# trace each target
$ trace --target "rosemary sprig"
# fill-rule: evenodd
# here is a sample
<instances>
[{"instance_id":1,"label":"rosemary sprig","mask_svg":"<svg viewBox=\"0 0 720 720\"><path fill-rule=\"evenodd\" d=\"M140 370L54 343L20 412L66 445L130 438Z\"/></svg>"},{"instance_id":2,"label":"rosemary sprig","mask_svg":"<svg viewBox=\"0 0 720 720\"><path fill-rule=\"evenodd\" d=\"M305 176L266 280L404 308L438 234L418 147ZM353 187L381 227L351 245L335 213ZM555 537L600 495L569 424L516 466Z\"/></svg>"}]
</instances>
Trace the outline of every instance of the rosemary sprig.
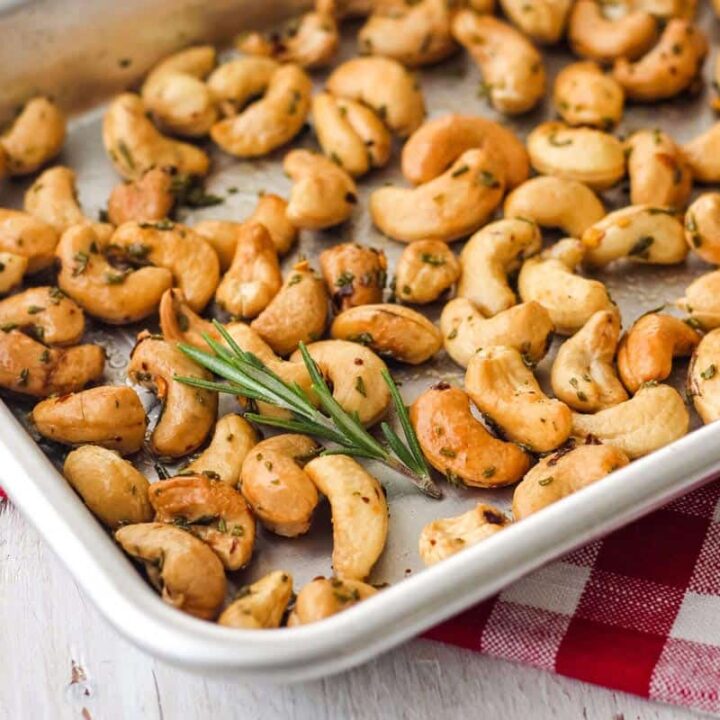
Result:
<instances>
[{"instance_id":1,"label":"rosemary sprig","mask_svg":"<svg viewBox=\"0 0 720 720\"><path fill-rule=\"evenodd\" d=\"M320 408L315 407L305 391L295 383L286 383L254 354L242 350L222 325L214 320L214 325L226 344L222 344L208 335L203 336L212 353L183 343L178 344L180 350L201 366L228 382L218 382L188 377L174 377L176 381L203 389L242 396L252 400L266 403L290 412L291 418L270 417L251 412L245 413L245 417L252 422L318 437L333 443L338 447L325 449L322 454L345 454L378 461L408 478L425 494L434 498L440 498L442 494L433 481L408 415L406 406L389 372L383 371L382 376L389 389L405 440L385 421L380 426L388 446L381 443L366 430L357 417L346 412L334 398L321 372L304 345L300 343L300 350L312 383L312 389L319 400Z\"/></svg>"}]
</instances>

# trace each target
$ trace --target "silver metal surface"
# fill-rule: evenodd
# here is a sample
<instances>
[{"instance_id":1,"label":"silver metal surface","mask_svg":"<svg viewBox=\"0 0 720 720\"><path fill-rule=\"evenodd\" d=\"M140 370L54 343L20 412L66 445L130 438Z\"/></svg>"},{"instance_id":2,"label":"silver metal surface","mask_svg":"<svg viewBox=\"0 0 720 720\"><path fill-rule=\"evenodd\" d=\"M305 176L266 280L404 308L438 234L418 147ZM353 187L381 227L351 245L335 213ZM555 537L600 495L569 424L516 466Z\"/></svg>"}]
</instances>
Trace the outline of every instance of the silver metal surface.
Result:
<instances>
[{"instance_id":1,"label":"silver metal surface","mask_svg":"<svg viewBox=\"0 0 720 720\"><path fill-rule=\"evenodd\" d=\"M492 593L532 569L657 507L720 473L720 426L709 426L441 564L424 571L416 550L420 529L430 520L462 512L481 500L508 509L512 490L481 491L443 486L445 497L440 503L425 498L398 477L373 467L387 488L391 512L388 545L370 580L393 585L358 607L322 623L298 629L260 632L230 630L191 618L164 604L95 520L56 470L65 450L38 438L25 420L31 404L13 399L0 406L0 482L23 512L34 523L96 604L121 632L148 651L188 668L283 681L307 678L340 671L398 643ZM37 2L0 14L0 30L8 41L0 50L3 61L17 51L16 63L0 62L3 95L0 110L22 99L34 82L71 105L108 95L126 85L160 55L190 40L228 36L242 25L230 20L260 21L270 11L284 13L292 3L265 3L263 14L254 2L130 2L122 3L90 2ZM279 166L283 151L256 162L239 162L212 150L213 168L207 190L226 197L223 205L185 213L189 224L208 218L241 219L249 214L261 189L287 194L290 185ZM327 508L322 507L307 537L287 541L260 531L252 566L230 578L233 585L244 584L271 569L282 568L293 573L297 588L316 575L330 575L331 529ZM710 268L693 259L685 267L657 268L623 266L601 275L621 308L626 328L641 313L680 296L691 279ZM81 202L90 217L103 208L117 179L101 147L100 128L102 105L75 116L68 141L59 161L77 172ZM460 55L420 74L431 117L450 111L494 115L475 94L480 77L470 60ZM376 233L367 214L368 192L389 181L400 183L397 147L393 167L361 181L359 207L352 221L329 232L303 233L297 250L312 258L330 244L354 239L385 250L392 268L403 247ZM715 122L705 96L655 106L628 108L620 133L643 127L662 127L683 141ZM125 383L124 369L134 336L144 325L113 331L93 324L86 337L108 349L107 383ZM407 403L439 378L460 382L463 373L444 355L420 369L392 367ZM548 99L545 107L509 125L522 134L553 113ZM20 206L25 183L14 183L2 189L2 206ZM23 27L67 64L48 62L49 53L19 41ZM548 52L551 74L572 58L567 52ZM604 197L611 208L628 203L627 192L618 188ZM138 460L141 469L154 479L154 459L146 451ZM342 49L343 58L354 54L352 25ZM680 362L672 380L680 389L687 364ZM545 383L555 349L538 369ZM315 147L312 133L306 133L294 144ZM152 396L142 394L151 415L156 410ZM714 34L708 7L702 25ZM89 57L97 58L97 67L87 67ZM233 401L225 397L223 407L230 410ZM92 55L102 44L104 56ZM436 319L440 305L429 312Z\"/></svg>"}]
</instances>

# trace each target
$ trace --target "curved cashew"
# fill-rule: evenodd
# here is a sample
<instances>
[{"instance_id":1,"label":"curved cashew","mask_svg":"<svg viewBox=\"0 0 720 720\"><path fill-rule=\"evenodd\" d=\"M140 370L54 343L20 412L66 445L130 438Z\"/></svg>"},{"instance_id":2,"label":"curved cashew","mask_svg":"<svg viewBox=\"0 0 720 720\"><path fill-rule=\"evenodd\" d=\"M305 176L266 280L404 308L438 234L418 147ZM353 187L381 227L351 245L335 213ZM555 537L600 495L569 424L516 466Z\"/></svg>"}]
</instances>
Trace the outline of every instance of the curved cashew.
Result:
<instances>
[{"instance_id":1,"label":"curved cashew","mask_svg":"<svg viewBox=\"0 0 720 720\"><path fill-rule=\"evenodd\" d=\"M690 314L693 321L699 324L703 329L707 330L720 327L720 271L715 271L700 276L696 279L686 288L684 297L676 301L676 305Z\"/></svg>"},{"instance_id":2,"label":"curved cashew","mask_svg":"<svg viewBox=\"0 0 720 720\"><path fill-rule=\"evenodd\" d=\"M346 221L352 213L357 201L357 187L348 173L334 162L322 156L306 150L298 149L290 152L284 157L283 168L285 172L293 181L287 212L288 219L295 227L309 229L324 229Z\"/></svg>"},{"instance_id":3,"label":"curved cashew","mask_svg":"<svg viewBox=\"0 0 720 720\"><path fill-rule=\"evenodd\" d=\"M544 44L555 44L562 38L569 13L573 4L572 0L532 0L528 3L523 0L499 0L504 13L517 28L534 41Z\"/></svg>"},{"instance_id":4,"label":"curved cashew","mask_svg":"<svg viewBox=\"0 0 720 720\"><path fill-rule=\"evenodd\" d=\"M370 197L370 212L374 223L383 233L396 240L407 242L426 239L439 240L447 242L459 239L473 232L483 225L501 202L505 186L504 162L497 152L486 149L473 149L465 152L442 174L431 181L412 189L387 186L373 191Z\"/></svg>"},{"instance_id":5,"label":"curved cashew","mask_svg":"<svg viewBox=\"0 0 720 720\"><path fill-rule=\"evenodd\" d=\"M498 111L511 115L525 113L537 105L545 93L546 75L542 56L527 38L512 26L489 15L479 15L468 9L457 11L452 23L452 33L456 40L465 47L479 67L483 77L483 85L490 103Z\"/></svg>"},{"instance_id":6,"label":"curved cashew","mask_svg":"<svg viewBox=\"0 0 720 720\"><path fill-rule=\"evenodd\" d=\"M478 503L474 508L458 516L436 520L424 526L421 532L419 540L419 554L426 566L431 566L449 557L466 548L477 544L501 530L511 522L502 512L493 506L482 503Z\"/></svg>"},{"instance_id":7,"label":"curved cashew","mask_svg":"<svg viewBox=\"0 0 720 720\"><path fill-rule=\"evenodd\" d=\"M265 93L275 72L279 69L280 65L273 59L255 56L235 58L217 67L207 79L207 83L224 115L233 116L239 112L252 100Z\"/></svg>"},{"instance_id":8,"label":"curved cashew","mask_svg":"<svg viewBox=\"0 0 720 720\"><path fill-rule=\"evenodd\" d=\"M53 264L55 248L58 244L58 235L53 227L29 214L21 211L0 208L0 251L14 254L26 259L27 263L27 272L32 274L45 269Z\"/></svg>"},{"instance_id":9,"label":"curved cashew","mask_svg":"<svg viewBox=\"0 0 720 720\"><path fill-rule=\"evenodd\" d=\"M700 341L700 335L686 323L679 319L671 316L652 313L643 316L636 321L620 342L617 361L620 377L630 392L634 393L644 384L650 382L661 382L670 376L673 358L690 356Z\"/></svg>"},{"instance_id":10,"label":"curved cashew","mask_svg":"<svg viewBox=\"0 0 720 720\"><path fill-rule=\"evenodd\" d=\"M437 327L423 315L409 308L391 304L375 304L355 307L341 312L334 320L331 327L331 336L336 339L360 342L367 345L381 355L386 355L397 361L415 365L425 363L442 348L442 335Z\"/></svg>"},{"instance_id":11,"label":"curved cashew","mask_svg":"<svg viewBox=\"0 0 720 720\"><path fill-rule=\"evenodd\" d=\"M153 389L163 406L161 414L151 436L151 444L153 451L162 456L181 457L192 452L202 444L210 432L216 419L218 402L217 393L192 387L175 381L175 376L192 377L208 380L212 379L212 374L196 365L172 343L141 333L131 355L127 370L128 376L133 382Z\"/></svg>"},{"instance_id":12,"label":"curved cashew","mask_svg":"<svg viewBox=\"0 0 720 720\"><path fill-rule=\"evenodd\" d=\"M427 390L418 397L410 408L410 417L424 455L430 464L451 482L473 487L500 487L518 482L531 464L528 455L516 445L499 439L490 434L485 427L472 413L470 399L465 392L446 383L440 383Z\"/></svg>"},{"instance_id":13,"label":"curved cashew","mask_svg":"<svg viewBox=\"0 0 720 720\"><path fill-rule=\"evenodd\" d=\"M530 470L516 488L513 495L513 514L516 521L525 518L547 506L599 480L629 463L629 458L621 449L608 445L591 445L580 445L567 452L564 448L554 454L544 458Z\"/></svg>"},{"instance_id":14,"label":"curved cashew","mask_svg":"<svg viewBox=\"0 0 720 720\"><path fill-rule=\"evenodd\" d=\"M681 147L686 159L690 166L694 180L703 183L716 183L720 181L720 122L718 122L705 131Z\"/></svg>"},{"instance_id":15,"label":"curved cashew","mask_svg":"<svg viewBox=\"0 0 720 720\"><path fill-rule=\"evenodd\" d=\"M707 262L716 265L720 264L720 193L713 192L700 195L688 208L685 217L685 237L690 249Z\"/></svg>"},{"instance_id":16,"label":"curved cashew","mask_svg":"<svg viewBox=\"0 0 720 720\"><path fill-rule=\"evenodd\" d=\"M593 413L621 403L628 399L628 395L618 377L613 362L620 336L620 314L614 309L596 312L577 333L561 345L552 367L551 378L552 388L557 398L579 412Z\"/></svg>"},{"instance_id":17,"label":"curved cashew","mask_svg":"<svg viewBox=\"0 0 720 720\"><path fill-rule=\"evenodd\" d=\"M28 259L18 254L0 251L0 295L6 294L20 284L26 272L28 265Z\"/></svg>"},{"instance_id":18,"label":"curved cashew","mask_svg":"<svg viewBox=\"0 0 720 720\"><path fill-rule=\"evenodd\" d=\"M150 580L161 592L165 602L189 614L204 619L211 619L215 617L224 601L227 589L227 582L221 561L208 545L182 529L161 523L142 523L123 527L115 533L115 538L126 553L144 562Z\"/></svg>"},{"instance_id":19,"label":"curved cashew","mask_svg":"<svg viewBox=\"0 0 720 720\"><path fill-rule=\"evenodd\" d=\"M610 213L603 219L589 227L582 235L581 239L586 248L584 262L590 266L603 267L616 260L623 258L636 262L665 265L678 263L684 260L688 252L682 225L672 212L666 209L648 205L632 205Z\"/></svg>"},{"instance_id":20,"label":"curved cashew","mask_svg":"<svg viewBox=\"0 0 720 720\"><path fill-rule=\"evenodd\" d=\"M708 51L708 42L704 34L689 21L682 19L670 19L656 45L645 55L634 63L623 57L618 58L614 63L613 76L623 88L627 97L636 101L650 102L673 97L685 90L697 79Z\"/></svg>"},{"instance_id":21,"label":"curved cashew","mask_svg":"<svg viewBox=\"0 0 720 720\"><path fill-rule=\"evenodd\" d=\"M101 386L95 388L44 400L36 405L31 414L32 420L40 434L54 441L69 445L84 444L99 445L124 455L135 453L142 447L146 428L146 417L144 409L136 393L130 388L122 386Z\"/></svg>"},{"instance_id":22,"label":"curved cashew","mask_svg":"<svg viewBox=\"0 0 720 720\"><path fill-rule=\"evenodd\" d=\"M626 142L626 149L629 154L628 163L628 173L630 180L630 199L632 204L649 204L662 207L681 208L687 204L692 190L692 172L682 152L669 135L657 130L642 130L632 134Z\"/></svg>"},{"instance_id":23,"label":"curved cashew","mask_svg":"<svg viewBox=\"0 0 720 720\"><path fill-rule=\"evenodd\" d=\"M606 75L597 63L589 61L572 63L566 66L556 75L553 98L555 106L563 121L572 126L587 125L601 129L608 129L621 121L623 113L624 93L622 86L610 75Z\"/></svg>"},{"instance_id":24,"label":"curved cashew","mask_svg":"<svg viewBox=\"0 0 720 720\"><path fill-rule=\"evenodd\" d=\"M283 434L265 440L257 444L243 461L241 476L242 480L241 488L243 495L264 527L276 534L287 537L295 537L308 531L314 510L318 502L318 496L315 486L303 468L308 459L317 455L320 449L316 442L307 436L290 434Z\"/></svg>"},{"instance_id":25,"label":"curved cashew","mask_svg":"<svg viewBox=\"0 0 720 720\"><path fill-rule=\"evenodd\" d=\"M704 423L708 424L720 419L720 399L719 386L720 375L718 371L720 362L720 331L714 329L700 341L692 357L688 373L688 394L692 396L694 406Z\"/></svg>"},{"instance_id":26,"label":"curved cashew","mask_svg":"<svg viewBox=\"0 0 720 720\"><path fill-rule=\"evenodd\" d=\"M313 126L323 153L354 177L367 173L370 169L385 166L389 160L392 148L390 133L379 117L373 110L358 102L342 98L337 98L328 93L318 93L313 97L312 104Z\"/></svg>"},{"instance_id":27,"label":"curved cashew","mask_svg":"<svg viewBox=\"0 0 720 720\"><path fill-rule=\"evenodd\" d=\"M596 129L584 127L570 127L561 122L549 121L537 126L527 138L527 145L531 163L538 173L576 180L584 183L593 190L603 190L613 186L625 176L625 158L622 143L614 136Z\"/></svg>"},{"instance_id":28,"label":"curved cashew","mask_svg":"<svg viewBox=\"0 0 720 720\"><path fill-rule=\"evenodd\" d=\"M158 131L146 115L146 108L140 96L130 93L125 93L116 97L109 106L103 121L103 143L116 171L124 178L132 180L140 179L144 174L153 168L175 168L180 174L205 176L209 169L209 159L206 153L192 145L169 138Z\"/></svg>"},{"instance_id":29,"label":"curved cashew","mask_svg":"<svg viewBox=\"0 0 720 720\"><path fill-rule=\"evenodd\" d=\"M287 607L292 597L292 576L288 573L281 571L273 571L250 585L243 588L239 591L237 598L223 611L218 620L218 624L228 627L248 629L266 629L279 627Z\"/></svg>"},{"instance_id":30,"label":"curved cashew","mask_svg":"<svg viewBox=\"0 0 720 720\"><path fill-rule=\"evenodd\" d=\"M425 106L421 89L411 74L397 61L383 57L360 57L344 62L334 70L327 80L326 87L329 92L338 97L355 100L373 109L393 132L404 138L420 126L425 115Z\"/></svg>"},{"instance_id":31,"label":"curved cashew","mask_svg":"<svg viewBox=\"0 0 720 720\"><path fill-rule=\"evenodd\" d=\"M388 527L388 508L382 487L375 477L371 475L353 458L343 455L328 455L311 460L304 470L321 493L326 496L331 506L333 530L333 550L332 559L334 572L342 579L362 580L368 576L385 547Z\"/></svg>"},{"instance_id":32,"label":"curved cashew","mask_svg":"<svg viewBox=\"0 0 720 720\"><path fill-rule=\"evenodd\" d=\"M53 227L59 235L73 225L91 222L83 213L78 202L74 171L64 166L55 166L43 172L24 194L24 208L26 212L43 222Z\"/></svg>"},{"instance_id":33,"label":"curved cashew","mask_svg":"<svg viewBox=\"0 0 720 720\"><path fill-rule=\"evenodd\" d=\"M460 256L462 271L457 290L458 297L467 298L485 316L492 316L517 304L517 297L508 282L507 276L518 269L524 259L538 252L542 246L542 240L539 229L534 222L517 219L506 219L489 224L474 234L466 244Z\"/></svg>"},{"instance_id":34,"label":"curved cashew","mask_svg":"<svg viewBox=\"0 0 720 720\"><path fill-rule=\"evenodd\" d=\"M170 173L160 168L153 168L145 173L138 180L120 183L114 187L108 200L108 219L113 225L118 226L128 222L151 223L160 221L168 217L175 203L175 196L172 190L173 186L172 178Z\"/></svg>"},{"instance_id":35,"label":"curved cashew","mask_svg":"<svg viewBox=\"0 0 720 720\"><path fill-rule=\"evenodd\" d=\"M318 578L305 585L298 594L295 606L288 619L287 626L294 627L320 621L345 610L377 593L377 589L363 582L357 580L333 578L333 579Z\"/></svg>"},{"instance_id":36,"label":"curved cashew","mask_svg":"<svg viewBox=\"0 0 720 720\"><path fill-rule=\"evenodd\" d=\"M623 450L631 460L648 454L674 441L687 433L689 425L689 416L682 397L671 386L649 384L640 388L634 397L613 407L601 411L593 415L573 414L573 435L582 438L592 437Z\"/></svg>"},{"instance_id":37,"label":"curved cashew","mask_svg":"<svg viewBox=\"0 0 720 720\"><path fill-rule=\"evenodd\" d=\"M319 262L324 279L330 291L334 307L340 311L353 307L381 302L386 281L387 261L383 251L353 243L342 243L322 251L319 257Z\"/></svg>"},{"instance_id":38,"label":"curved cashew","mask_svg":"<svg viewBox=\"0 0 720 720\"><path fill-rule=\"evenodd\" d=\"M76 490L90 510L101 522L113 530L125 525L150 521L153 516L153 509L148 500L148 492L149 484L146 478L127 461L123 459L115 452L99 446L85 445L70 452L64 461L63 474L72 487Z\"/></svg>"},{"instance_id":39,"label":"curved cashew","mask_svg":"<svg viewBox=\"0 0 720 720\"><path fill-rule=\"evenodd\" d=\"M287 215L288 201L276 195L264 192L259 198L253 213L247 218L247 222L258 222L265 226L269 233L279 255L286 255L298 239L298 230L290 221Z\"/></svg>"},{"instance_id":40,"label":"curved cashew","mask_svg":"<svg viewBox=\"0 0 720 720\"><path fill-rule=\"evenodd\" d=\"M290 64L275 69L266 85L265 93L260 100L255 101L237 115L219 121L212 126L210 134L215 143L224 151L238 157L260 157L289 142L301 129L309 112L312 89L311 80L299 66Z\"/></svg>"},{"instance_id":41,"label":"curved cashew","mask_svg":"<svg viewBox=\"0 0 720 720\"><path fill-rule=\"evenodd\" d=\"M423 304L434 302L461 277L461 264L447 245L439 240L419 240L406 245L397 263L395 279L395 292L399 301L406 303Z\"/></svg>"},{"instance_id":42,"label":"curved cashew","mask_svg":"<svg viewBox=\"0 0 720 720\"><path fill-rule=\"evenodd\" d=\"M588 186L578 181L556 176L539 176L526 181L507 196L504 205L504 213L506 217L524 218L535 222L541 227L559 228L569 237L580 237L587 228L604 217L606 212L602 202Z\"/></svg>"},{"instance_id":43,"label":"curved cashew","mask_svg":"<svg viewBox=\"0 0 720 720\"><path fill-rule=\"evenodd\" d=\"M472 356L480 349L497 345L512 347L522 353L527 362L534 364L540 361L548 351L554 329L547 310L538 303L534 302L520 304L501 312L490 318L484 317L468 299L457 298L448 302L441 314L440 325L444 338L445 349L453 360L462 367L466 367Z\"/></svg>"}]
</instances>

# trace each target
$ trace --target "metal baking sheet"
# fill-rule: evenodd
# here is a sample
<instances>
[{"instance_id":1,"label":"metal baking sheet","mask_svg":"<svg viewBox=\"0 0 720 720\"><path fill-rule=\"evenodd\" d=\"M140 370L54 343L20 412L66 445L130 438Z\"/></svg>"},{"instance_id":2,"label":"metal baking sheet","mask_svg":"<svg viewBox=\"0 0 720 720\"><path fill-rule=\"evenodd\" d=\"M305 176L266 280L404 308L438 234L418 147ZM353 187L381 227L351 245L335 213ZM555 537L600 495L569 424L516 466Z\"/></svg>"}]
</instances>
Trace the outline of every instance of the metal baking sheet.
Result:
<instances>
[{"instance_id":1,"label":"metal baking sheet","mask_svg":"<svg viewBox=\"0 0 720 720\"><path fill-rule=\"evenodd\" d=\"M720 426L707 427L439 565L425 571L416 550L420 529L431 520L464 512L480 500L509 510L512 490L461 489L442 482L445 498L439 502L429 500L396 475L372 465L388 492L390 526L387 546L370 580L392 585L377 597L323 623L294 630L258 632L230 630L191 618L163 604L57 472L67 450L39 438L26 419L32 404L10 397L0 408L0 481L109 619L127 636L153 653L190 668L284 680L306 678L339 671L405 639L494 592L531 569L666 502L720 472ZM222 205L184 212L181 219L189 224L210 218L240 220L250 214L260 191L271 190L287 197L290 185L280 166L285 149L258 161L238 161L208 147L214 160L207 191L226 198ZM331 528L328 508L321 505L308 535L289 541L260 530L254 558L247 570L231 575L231 586L243 585L275 568L291 571L297 589L316 575L331 575ZM621 266L600 275L622 310L625 328L641 313L679 298L692 279L710 268L694 258L682 267ZM78 79L78 86L92 87L99 99L134 81L159 53L147 51L147 18L161 18L169 3L159 2L130 2L124 14L112 3L91 3L106 10L92 17L99 35L112 39L112 23L142 23L144 44L133 43L139 54L117 41L105 48L103 56L114 58L104 86L95 71ZM105 205L111 188L119 181L103 151L100 134L102 102L74 117L66 146L57 162L71 166L77 173L81 202L88 216L95 216ZM326 232L303 232L298 247L284 262L286 268L301 253L314 260L322 249L339 242L356 241L385 250L391 270L404 246L381 236L372 226L366 209L370 191L388 182L403 183L398 167L399 143L391 167L361 180L359 206L350 222ZM420 74L430 118L449 112L475 113L499 119L477 94L480 77L470 58L460 54ZM699 96L647 107L628 107L619 134L645 127L661 127L683 142L715 122L707 101L708 88ZM173 21L165 34L162 27L152 28L163 54L192 40L219 37L218 22L234 16L227 2L200 2L207 14L200 13L195 2L174 3ZM125 384L125 368L135 336L147 323L112 330L91 322L86 339L107 348L106 382ZM431 383L441 379L462 384L463 371L442 353L422 368L391 365L408 404ZM548 97L543 107L525 117L505 122L524 137L531 128L554 113ZM0 17L0 29L32 22L38 2ZM27 182L14 182L3 188L3 206L20 207ZM566 50L546 50L550 77L573 57ZM628 204L627 186L603 195L609 210ZM62 45L56 18L52 17L42 26L49 46ZM26 51L18 65L26 77L37 77L43 61L29 58ZM355 25L349 24L338 62L355 54ZM156 460L146 450L136 459L141 470L154 480ZM678 362L672 380L678 389L683 386L686 362ZM558 343L537 370L544 384ZM305 132L293 145L317 148L312 132ZM710 10L703 5L701 25L715 36ZM152 418L159 410L152 394L140 394ZM72 83L74 77L57 73L54 83ZM232 398L222 398L222 412L235 407ZM292 3L278 3L277 13L285 13ZM80 6L86 3L62 1L52 5ZM79 31L70 38L88 37L87 27ZM440 304L427 310L437 320ZM68 102L75 101L73 94L58 92ZM253 23L268 19L255 12ZM240 2L234 8L257 5ZM314 76L321 87L324 75Z\"/></svg>"}]
</instances>

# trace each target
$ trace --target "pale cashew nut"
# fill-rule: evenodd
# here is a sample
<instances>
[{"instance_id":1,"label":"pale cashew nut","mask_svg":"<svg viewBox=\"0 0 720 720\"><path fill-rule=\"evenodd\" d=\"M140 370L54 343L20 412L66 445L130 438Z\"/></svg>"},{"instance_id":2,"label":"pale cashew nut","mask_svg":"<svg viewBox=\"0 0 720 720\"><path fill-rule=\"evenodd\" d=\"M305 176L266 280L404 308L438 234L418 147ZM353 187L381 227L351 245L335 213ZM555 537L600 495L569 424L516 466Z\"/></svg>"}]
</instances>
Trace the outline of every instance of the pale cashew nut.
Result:
<instances>
[{"instance_id":1,"label":"pale cashew nut","mask_svg":"<svg viewBox=\"0 0 720 720\"><path fill-rule=\"evenodd\" d=\"M0 208L0 251L19 255L27 260L27 273L32 274L50 267L54 261L54 254L59 237L53 227L29 214L21 211Z\"/></svg>"},{"instance_id":2,"label":"pale cashew nut","mask_svg":"<svg viewBox=\"0 0 720 720\"><path fill-rule=\"evenodd\" d=\"M542 246L542 237L535 222L518 219L506 219L489 224L474 234L464 247L460 256L462 271L457 289L457 296L470 300L481 313L488 317L495 315L517 304L517 298L508 281L508 275L518 270L524 259L538 252Z\"/></svg>"},{"instance_id":3,"label":"pale cashew nut","mask_svg":"<svg viewBox=\"0 0 720 720\"><path fill-rule=\"evenodd\" d=\"M573 4L572 0L521 0L500 0L500 4L504 13L517 28L534 41L544 44L556 44L563 36L568 16Z\"/></svg>"},{"instance_id":4,"label":"pale cashew nut","mask_svg":"<svg viewBox=\"0 0 720 720\"><path fill-rule=\"evenodd\" d=\"M691 250L705 261L715 265L720 265L720 193L713 192L701 194L690 206L685 215L685 238Z\"/></svg>"},{"instance_id":5,"label":"pale cashew nut","mask_svg":"<svg viewBox=\"0 0 720 720\"><path fill-rule=\"evenodd\" d=\"M419 540L419 554L426 566L431 566L451 556L464 549L475 545L490 537L508 525L510 521L502 512L493 506L482 503L478 503L474 508L458 516L435 520L428 524L422 529Z\"/></svg>"},{"instance_id":6,"label":"pale cashew nut","mask_svg":"<svg viewBox=\"0 0 720 720\"><path fill-rule=\"evenodd\" d=\"M449 482L474 487L488 488L505 486L517 482L527 470L530 464L529 456L515 444L501 440L490 434L482 423L473 415L469 396L462 390L440 382L419 395L410 409L410 417L424 455L434 468L445 475Z\"/></svg>"},{"instance_id":7,"label":"pale cashew nut","mask_svg":"<svg viewBox=\"0 0 720 720\"><path fill-rule=\"evenodd\" d=\"M170 173L160 168L153 168L145 173L138 179L133 181L120 183L114 187L108 200L108 219L113 225L118 226L128 222L151 223L160 221L168 217L175 203L175 196L173 192L173 181Z\"/></svg>"},{"instance_id":8,"label":"pale cashew nut","mask_svg":"<svg viewBox=\"0 0 720 720\"><path fill-rule=\"evenodd\" d=\"M546 75L542 56L529 40L520 32L510 25L489 15L479 15L468 9L457 11L452 23L452 33L456 40L465 47L479 67L483 77L483 85L490 104L500 112L512 115L528 112L540 102L545 93Z\"/></svg>"},{"instance_id":9,"label":"pale cashew nut","mask_svg":"<svg viewBox=\"0 0 720 720\"><path fill-rule=\"evenodd\" d=\"M250 585L243 588L238 592L237 597L221 614L217 623L226 627L249 629L267 629L279 627L287 607L293 595L292 582L292 576L288 573L281 571L273 571Z\"/></svg>"},{"instance_id":10,"label":"pale cashew nut","mask_svg":"<svg viewBox=\"0 0 720 720\"><path fill-rule=\"evenodd\" d=\"M289 628L320 621L345 610L377 593L377 589L372 586L358 580L334 578L330 579L318 578L305 585L298 594L294 608L290 614L287 624Z\"/></svg>"},{"instance_id":11,"label":"pale cashew nut","mask_svg":"<svg viewBox=\"0 0 720 720\"><path fill-rule=\"evenodd\" d=\"M328 455L311 460L305 467L305 471L320 492L327 497L331 507L333 530L333 550L332 559L334 572L341 579L362 580L369 575L385 546L388 528L388 507L382 487L376 478L371 475L353 458L345 455Z\"/></svg>"},{"instance_id":12,"label":"pale cashew nut","mask_svg":"<svg viewBox=\"0 0 720 720\"><path fill-rule=\"evenodd\" d=\"M339 310L345 310L352 307L382 302L382 297L387 275L387 261L383 251L353 243L342 243L322 251L319 257L319 262L324 279L331 293L331 297L334 307Z\"/></svg>"},{"instance_id":13,"label":"pale cashew nut","mask_svg":"<svg viewBox=\"0 0 720 720\"><path fill-rule=\"evenodd\" d=\"M99 446L85 445L70 452L64 461L63 474L71 486L76 490L90 510L102 523L112 529L116 529L124 525L147 522L153 518L153 509L148 500L148 492L149 484L146 478L127 461L123 459L114 451Z\"/></svg>"},{"instance_id":14,"label":"pale cashew nut","mask_svg":"<svg viewBox=\"0 0 720 720\"><path fill-rule=\"evenodd\" d=\"M692 396L694 407L704 423L708 424L720 419L720 372L718 372L720 363L720 332L716 329L707 334L699 343L692 357L688 373L688 395Z\"/></svg>"},{"instance_id":15,"label":"pale cashew nut","mask_svg":"<svg viewBox=\"0 0 720 720\"><path fill-rule=\"evenodd\" d=\"M720 122L717 122L707 130L681 147L686 159L690 166L694 180L703 183L716 183L720 181Z\"/></svg>"},{"instance_id":16,"label":"pale cashew nut","mask_svg":"<svg viewBox=\"0 0 720 720\"><path fill-rule=\"evenodd\" d=\"M629 458L621 449L608 445L591 445L579 445L568 452L564 449L543 459L531 469L515 489L513 496L513 514L516 521L525 518L551 504L590 485L629 463Z\"/></svg>"},{"instance_id":17,"label":"pale cashew nut","mask_svg":"<svg viewBox=\"0 0 720 720\"><path fill-rule=\"evenodd\" d=\"M611 407L627 400L628 395L615 370L614 359L620 336L620 314L614 309L596 312L578 332L560 346L551 371L552 388L555 395L573 409L579 412L591 413Z\"/></svg>"},{"instance_id":18,"label":"pale cashew nut","mask_svg":"<svg viewBox=\"0 0 720 720\"><path fill-rule=\"evenodd\" d=\"M91 222L83 213L78 202L74 171L64 166L55 166L43 172L24 194L24 209L29 214L53 227L59 235L73 225Z\"/></svg>"},{"instance_id":19,"label":"pale cashew nut","mask_svg":"<svg viewBox=\"0 0 720 720\"><path fill-rule=\"evenodd\" d=\"M27 270L28 264L28 259L21 255L9 252L0 251L0 295L6 294L20 284Z\"/></svg>"},{"instance_id":20,"label":"pale cashew nut","mask_svg":"<svg viewBox=\"0 0 720 720\"><path fill-rule=\"evenodd\" d=\"M213 619L219 611L227 591L227 582L221 561L208 545L181 528L161 523L142 523L121 527L115 534L115 538L125 552L143 562L152 584L160 591L165 602L193 616L208 620Z\"/></svg>"},{"instance_id":21,"label":"pale cashew nut","mask_svg":"<svg viewBox=\"0 0 720 720\"><path fill-rule=\"evenodd\" d=\"M690 314L693 323L697 323L702 329L709 330L720 327L720 271L715 271L700 276L686 288L685 296L676 301L676 305Z\"/></svg>"},{"instance_id":22,"label":"pale cashew nut","mask_svg":"<svg viewBox=\"0 0 720 720\"><path fill-rule=\"evenodd\" d=\"M270 58L258 57L240 57L231 60L218 66L209 77L207 82L221 110L225 116L235 116L251 101L266 92L272 77L279 68L279 64Z\"/></svg>"},{"instance_id":23,"label":"pale cashew nut","mask_svg":"<svg viewBox=\"0 0 720 720\"><path fill-rule=\"evenodd\" d=\"M36 405L31 414L32 421L40 434L54 441L69 445L92 444L116 451L123 455L135 453L142 447L146 428L146 415L139 398L133 389L122 386L101 386L79 392L46 399Z\"/></svg>"},{"instance_id":24,"label":"pale cashew nut","mask_svg":"<svg viewBox=\"0 0 720 720\"><path fill-rule=\"evenodd\" d=\"M689 426L689 415L682 397L676 390L667 385L648 384L640 388L636 395L627 401L591 415L573 413L573 435L582 438L592 437L604 443L619 448L631 459L644 456L678 439L687 433Z\"/></svg>"},{"instance_id":25,"label":"pale cashew nut","mask_svg":"<svg viewBox=\"0 0 720 720\"><path fill-rule=\"evenodd\" d=\"M427 304L435 301L459 279L461 274L461 264L447 244L439 240L419 240L406 245L397 263L394 284L396 296L400 302L415 304Z\"/></svg>"}]
</instances>

